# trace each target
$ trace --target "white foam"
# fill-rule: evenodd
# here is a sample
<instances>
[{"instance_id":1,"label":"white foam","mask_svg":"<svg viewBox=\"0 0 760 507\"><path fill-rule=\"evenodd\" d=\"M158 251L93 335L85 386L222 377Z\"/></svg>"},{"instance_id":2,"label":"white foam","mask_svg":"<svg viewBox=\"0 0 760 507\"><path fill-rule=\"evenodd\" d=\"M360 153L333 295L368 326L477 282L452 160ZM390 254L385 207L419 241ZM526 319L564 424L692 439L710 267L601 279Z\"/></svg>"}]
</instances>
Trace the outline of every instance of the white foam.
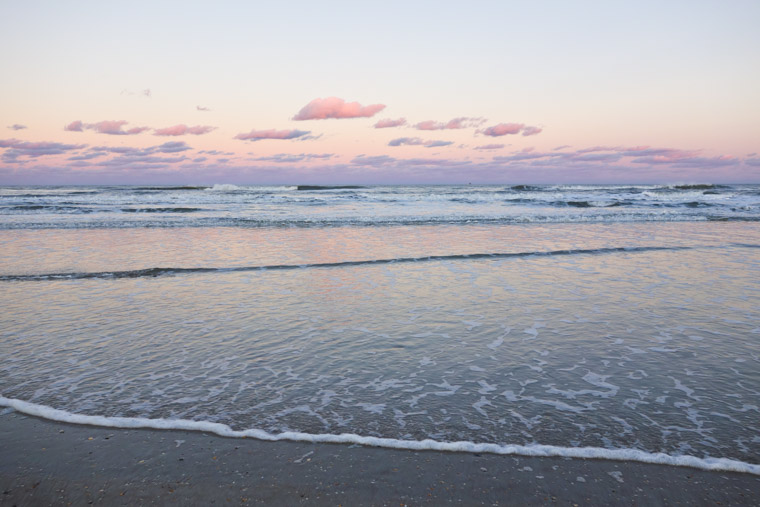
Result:
<instances>
[{"instance_id":1,"label":"white foam","mask_svg":"<svg viewBox=\"0 0 760 507\"><path fill-rule=\"evenodd\" d=\"M239 186L231 184L214 184L213 187L205 189L208 191L234 191L242 189Z\"/></svg>"},{"instance_id":2,"label":"white foam","mask_svg":"<svg viewBox=\"0 0 760 507\"><path fill-rule=\"evenodd\" d=\"M339 434L312 434L292 431L274 434L258 429L235 430L224 424L205 421L136 418L130 417L111 417L76 414L16 399L0 397L0 405L33 416L66 423L121 428L144 428L166 430L204 431L230 438L253 438L266 441L290 441L320 443L341 443L409 450L424 450L546 457L558 457L604 459L689 467L715 471L730 471L760 475L760 465L747 463L727 458L700 458L693 456L674 456L663 453L651 453L634 449L609 449L594 447L566 447L536 444L526 445L508 445L468 442L443 442L427 439L419 441L365 436L347 433Z\"/></svg>"}]
</instances>

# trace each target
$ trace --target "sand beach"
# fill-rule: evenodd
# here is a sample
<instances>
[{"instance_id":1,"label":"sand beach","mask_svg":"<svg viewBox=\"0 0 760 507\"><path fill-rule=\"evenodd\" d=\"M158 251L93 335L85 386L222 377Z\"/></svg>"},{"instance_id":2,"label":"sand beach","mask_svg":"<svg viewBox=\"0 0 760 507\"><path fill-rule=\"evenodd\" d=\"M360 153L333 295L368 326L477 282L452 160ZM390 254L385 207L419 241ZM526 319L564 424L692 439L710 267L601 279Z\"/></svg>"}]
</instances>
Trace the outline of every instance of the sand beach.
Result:
<instances>
[{"instance_id":1,"label":"sand beach","mask_svg":"<svg viewBox=\"0 0 760 507\"><path fill-rule=\"evenodd\" d=\"M59 423L7 411L0 416L0 439L4 446L0 458L0 505L10 505L443 505L755 505L760 491L760 479L757 475L619 461L531 457L425 451L419 452L358 446L229 439L199 432L121 429Z\"/></svg>"}]
</instances>

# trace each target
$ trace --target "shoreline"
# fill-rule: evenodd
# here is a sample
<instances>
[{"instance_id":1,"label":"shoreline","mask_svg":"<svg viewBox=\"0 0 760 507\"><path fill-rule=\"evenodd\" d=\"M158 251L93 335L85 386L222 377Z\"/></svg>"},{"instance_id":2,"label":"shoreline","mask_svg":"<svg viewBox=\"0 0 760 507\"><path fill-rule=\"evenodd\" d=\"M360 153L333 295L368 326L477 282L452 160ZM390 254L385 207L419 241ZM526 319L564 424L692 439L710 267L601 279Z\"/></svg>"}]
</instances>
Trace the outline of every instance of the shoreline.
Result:
<instances>
[{"instance_id":1,"label":"shoreline","mask_svg":"<svg viewBox=\"0 0 760 507\"><path fill-rule=\"evenodd\" d=\"M711 471L685 467L612 460L404 450L339 444L280 441L271 442L245 438L226 438L200 431L114 428L80 425L47 420L13 411L0 414L0 504L53 504L151 505L232 503L236 504L403 505L454 503L489 505L567 503L582 505L634 503L647 505L719 503L725 505L753 505L760 492L760 477L747 473Z\"/></svg>"},{"instance_id":2,"label":"shoreline","mask_svg":"<svg viewBox=\"0 0 760 507\"><path fill-rule=\"evenodd\" d=\"M609 449L597 447L560 447L552 445L505 445L489 443L461 442L445 442L433 440L399 440L394 438L374 437L348 433L338 434L315 434L291 431L277 434L258 429L236 430L222 423L181 419L153 419L126 417L112 417L77 414L21 400L6 398L0 395L0 407L5 406L22 414L50 421L107 428L193 431L211 434L224 438L244 439L249 438L268 442L283 441L322 444L356 445L410 451L427 451L475 453L509 456L544 457L554 457L634 462L693 468L710 471L724 471L746 473L760 476L760 465L749 463L728 458L699 458L691 455L675 456L659 452L655 453L631 449Z\"/></svg>"}]
</instances>

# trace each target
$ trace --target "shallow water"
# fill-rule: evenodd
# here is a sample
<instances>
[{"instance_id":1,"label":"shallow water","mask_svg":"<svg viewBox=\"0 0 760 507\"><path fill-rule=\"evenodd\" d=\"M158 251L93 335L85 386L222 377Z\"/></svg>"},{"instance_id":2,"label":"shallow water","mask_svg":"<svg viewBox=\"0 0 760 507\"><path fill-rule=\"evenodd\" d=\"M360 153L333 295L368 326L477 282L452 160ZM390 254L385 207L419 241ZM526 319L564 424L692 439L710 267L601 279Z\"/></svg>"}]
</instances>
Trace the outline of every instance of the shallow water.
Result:
<instances>
[{"instance_id":1,"label":"shallow water","mask_svg":"<svg viewBox=\"0 0 760 507\"><path fill-rule=\"evenodd\" d=\"M513 225L503 224L298 228L61 229L0 231L0 308L0 395L79 414L212 421L238 429L375 436L395 439L624 449L760 462L760 226L752 222ZM115 279L108 273L157 268L210 268L214 271L161 271ZM13 278L13 276L94 273L94 278ZM403 259L416 261L345 265L340 262ZM295 269L265 269L261 266L307 266Z\"/></svg>"}]
</instances>

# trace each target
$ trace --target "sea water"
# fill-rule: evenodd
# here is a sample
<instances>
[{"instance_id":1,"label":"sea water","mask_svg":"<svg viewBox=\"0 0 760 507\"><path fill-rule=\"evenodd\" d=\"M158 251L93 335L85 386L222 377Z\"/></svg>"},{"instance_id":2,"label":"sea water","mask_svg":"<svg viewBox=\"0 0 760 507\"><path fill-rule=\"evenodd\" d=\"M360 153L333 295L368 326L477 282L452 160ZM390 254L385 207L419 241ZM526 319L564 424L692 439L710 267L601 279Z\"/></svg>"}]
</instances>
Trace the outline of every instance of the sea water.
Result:
<instances>
[{"instance_id":1,"label":"sea water","mask_svg":"<svg viewBox=\"0 0 760 507\"><path fill-rule=\"evenodd\" d=\"M0 404L43 417L101 425L192 428L233 436L352 442L399 447L551 455L608 457L760 472L760 187L711 185L530 187L382 187L299 190L295 187L17 187L0 189Z\"/></svg>"}]
</instances>

